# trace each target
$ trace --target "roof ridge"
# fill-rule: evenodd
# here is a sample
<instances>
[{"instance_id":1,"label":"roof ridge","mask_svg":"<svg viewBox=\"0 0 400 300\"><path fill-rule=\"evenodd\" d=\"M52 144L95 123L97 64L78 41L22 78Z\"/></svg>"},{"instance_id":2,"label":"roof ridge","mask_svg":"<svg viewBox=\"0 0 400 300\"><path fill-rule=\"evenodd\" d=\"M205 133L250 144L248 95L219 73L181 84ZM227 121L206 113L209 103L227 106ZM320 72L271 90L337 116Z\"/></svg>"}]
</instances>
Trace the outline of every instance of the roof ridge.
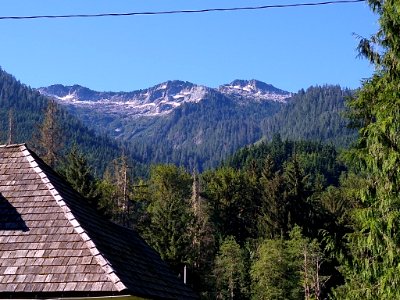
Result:
<instances>
[{"instance_id":1,"label":"roof ridge","mask_svg":"<svg viewBox=\"0 0 400 300\"><path fill-rule=\"evenodd\" d=\"M24 143L20 143L18 144L4 144L0 145L0 148L14 148L22 146L26 146L26 144Z\"/></svg>"},{"instance_id":2,"label":"roof ridge","mask_svg":"<svg viewBox=\"0 0 400 300\"><path fill-rule=\"evenodd\" d=\"M96 245L81 226L66 203L62 197L51 182L45 173L40 167L25 144L19 144L20 149L24 156L28 161L30 165L33 169L40 177L42 181L48 189L51 194L56 202L60 207L63 211L64 215L72 226L74 230L82 239L84 243L88 248L90 252L106 275L114 285L116 289L120 292L128 289L118 276L110 263L100 252L97 248Z\"/></svg>"}]
</instances>

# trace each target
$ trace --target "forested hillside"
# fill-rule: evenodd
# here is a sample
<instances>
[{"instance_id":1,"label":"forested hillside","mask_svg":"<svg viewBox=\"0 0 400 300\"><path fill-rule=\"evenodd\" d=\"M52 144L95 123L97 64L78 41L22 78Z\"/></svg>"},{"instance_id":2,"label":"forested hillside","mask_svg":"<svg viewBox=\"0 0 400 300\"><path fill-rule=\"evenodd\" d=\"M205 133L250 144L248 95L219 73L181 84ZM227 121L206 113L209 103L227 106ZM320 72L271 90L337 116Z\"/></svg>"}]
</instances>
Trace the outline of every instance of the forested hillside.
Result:
<instances>
[{"instance_id":1,"label":"forested hillside","mask_svg":"<svg viewBox=\"0 0 400 300\"><path fill-rule=\"evenodd\" d=\"M77 142L82 151L88 154L89 161L94 163L95 169L103 171L108 163L122 153L117 143L106 136L107 132L114 132L114 128L121 128L116 137L119 142L128 145L125 150L127 156L145 163L173 163L191 170L202 170L216 166L224 159L241 147L251 144L263 138L269 141L276 132L280 133L282 138L307 139L331 142L338 146L348 145L355 137L354 131L347 129L345 120L342 115L344 108L344 98L353 94L348 90L343 90L337 86L326 86L322 87L313 87L293 95L286 104L269 101L248 103L227 98L218 92L209 91L205 99L198 103L186 103L175 109L170 114L154 118L148 117L122 119L115 115L102 115L88 109L75 110L71 105L69 113L60 105L57 110L57 116L64 140L66 150L73 142ZM13 113L13 141L35 143L39 126L43 121L46 108L49 100L38 93L15 80L12 76L1 70L1 105L0 109L1 119L0 141L4 143L8 139L9 116L10 108ZM88 130L84 124L92 124Z\"/></svg>"},{"instance_id":2,"label":"forested hillside","mask_svg":"<svg viewBox=\"0 0 400 300\"><path fill-rule=\"evenodd\" d=\"M198 104L186 104L167 117L163 118L142 120L132 124L126 124L126 132L133 132L128 138L131 142L131 146L145 161L156 162L169 162L199 170L217 166L219 162L232 154L241 147L251 144L262 138L270 141L274 134L278 133L284 138L299 140L306 139L330 143L344 148L356 140L356 131L347 127L348 122L344 116L345 108L345 99L353 94L351 90L342 89L338 86L324 86L322 87L311 87L292 96L286 105L278 105L274 103L264 103L241 106L227 98L221 98L219 94ZM162 144L161 148L155 146Z\"/></svg>"},{"instance_id":3,"label":"forested hillside","mask_svg":"<svg viewBox=\"0 0 400 300\"><path fill-rule=\"evenodd\" d=\"M348 101L349 122L359 133L345 129L341 113L344 107L344 97L353 93L333 86L313 87L294 96L291 103L269 120L256 116L256 112L272 113L271 107L255 107L253 113L232 105L229 98L211 97L199 107L191 103L183 105L167 118L157 120L150 126L133 125L138 144L132 143L129 148L147 161L162 160L184 164L194 170L217 163L219 159L241 144L264 135L268 137L266 141L245 147L220 163L217 168L197 172L170 164L153 165L147 177L131 177L129 158L122 156L108 165L104 173L92 176L85 156L78 148L82 146L94 163L93 154L110 160L115 152L102 150L94 133L84 128L68 114L61 110L57 112L58 121L63 122L69 130L65 135L70 141L79 135L86 140L69 152L66 163L60 169L68 181L103 215L124 226L136 229L180 277L187 270L188 284L204 299L351 299L382 300L400 299L400 252L399 248L400 204L400 101L400 22L394 1L369 0L371 7L379 16L380 30L371 40L361 39L359 49L375 66L377 71ZM35 123L46 124L49 106L46 99L15 81L10 75L1 72L1 139L7 140L8 109L14 108L14 140L32 138ZM354 138L356 142L349 149L338 152L333 144L345 145ZM315 141L286 140L291 134L294 140L304 137ZM208 161L195 161L206 152ZM183 148L187 140L196 144Z\"/></svg>"},{"instance_id":4,"label":"forested hillside","mask_svg":"<svg viewBox=\"0 0 400 300\"><path fill-rule=\"evenodd\" d=\"M282 140L278 135L272 141L243 149L218 168L192 176L174 165L159 165L152 168L149 179L132 186L131 200L135 214L124 211L150 244L178 271L185 265L190 268L189 282L204 299L384 299L400 299L400 253L399 249L400 203L400 100L400 21L397 1L369 0L370 7L379 15L380 31L370 39L360 39L359 51L374 64L377 71L348 102L350 122L353 127L359 129L356 144L339 156L333 146L310 141L299 142ZM322 114L308 104L318 102L326 91L335 101L338 89L312 88L309 100L300 93L304 106L297 114L285 116L289 121L296 120L296 124L309 124L301 128L306 135L326 129L328 140L336 126L314 128L306 116L316 119ZM322 120L330 118L322 116Z\"/></svg>"},{"instance_id":5,"label":"forested hillside","mask_svg":"<svg viewBox=\"0 0 400 300\"><path fill-rule=\"evenodd\" d=\"M9 122L10 110L12 114L12 143L26 143L40 152L40 148L38 144L39 134L39 129L45 118L45 113L49 103L49 99L40 95L38 92L22 84L9 74L4 71L0 67L0 144L5 144L9 138ZM59 154L61 158L66 153L73 143L77 143L82 151L86 154L89 161L99 173L102 173L109 162L115 158L122 155L122 151L118 144L110 139L103 135L96 134L93 129L89 129L83 125L81 121L60 107L54 110L54 118L58 124L60 140L57 142L62 146Z\"/></svg>"},{"instance_id":6,"label":"forested hillside","mask_svg":"<svg viewBox=\"0 0 400 300\"><path fill-rule=\"evenodd\" d=\"M148 179L135 180L128 177L123 185L123 172L111 172L114 176L107 176L97 183L97 207L115 221L138 230L148 243L153 246L178 274L183 275L183 267L187 267L189 284L205 299L300 299L304 294L317 295L316 299L324 299L330 290L340 282L341 276L336 270L337 262L330 258L331 251L324 252L324 235L337 234L343 235L346 231L346 215L353 203L344 201L337 187L340 181L346 178L346 168L338 159L338 154L334 147L316 142L296 141L284 141L276 135L272 142L244 148L229 159L221 167L198 174L192 174L171 164L153 165Z\"/></svg>"},{"instance_id":7,"label":"forested hillside","mask_svg":"<svg viewBox=\"0 0 400 300\"><path fill-rule=\"evenodd\" d=\"M336 86L317 86L308 88L306 91L301 90L292 97L288 105L282 107L280 111L271 118L265 118L261 126L264 137L268 140L275 134L279 133L283 138L294 139L298 140L303 139L321 141L332 143L339 147L344 147L348 146L355 141L356 135L356 131L348 128L348 121L345 117L345 100L354 95L353 91Z\"/></svg>"},{"instance_id":8,"label":"forested hillside","mask_svg":"<svg viewBox=\"0 0 400 300\"><path fill-rule=\"evenodd\" d=\"M288 104L272 102L264 102L245 104L235 101L220 94L209 92L207 98L198 103L186 103L176 109L168 115L156 117L143 117L134 119L120 118L116 115L101 115L82 108L73 112L84 118L86 124L99 124L104 131L108 132L107 126L120 129L114 134L118 139L126 141L133 152L145 162L152 163L168 162L183 166L191 170L202 170L216 166L223 160L240 148L256 142L261 139L270 140L275 133L279 133L283 138L287 138L300 140L305 139L328 142L340 147L345 147L355 140L356 132L348 128L344 115L345 107L345 99L353 94L350 90L342 89L337 86L325 86L321 87L311 87L305 91L300 91L288 99Z\"/></svg>"},{"instance_id":9,"label":"forested hillside","mask_svg":"<svg viewBox=\"0 0 400 300\"><path fill-rule=\"evenodd\" d=\"M77 191L104 216L121 225L137 230L181 278L187 269L187 283L204 299L312 299L385 300L400 299L400 26L399 1L367 0L370 7L379 17L379 31L369 39L361 38L358 51L375 66L376 72L355 92L335 86L311 87L294 95L287 105L264 103L249 106L213 92L200 103L185 103L163 118L143 118L133 122L113 118L104 121L118 122L124 129L121 139L127 143L123 153L115 142L87 128L72 115L0 70L0 142L4 143L11 137L12 142L31 142L41 152L40 137L47 134L53 144L55 136L63 136L59 143L67 154L64 161L52 162ZM139 165L132 165L132 153L147 163L154 163L145 177L132 173ZM56 122L62 129L62 134L54 132ZM347 101L346 121L344 115L346 97ZM97 173L93 176L91 164ZM77 145L69 147L75 140Z\"/></svg>"},{"instance_id":10,"label":"forested hillside","mask_svg":"<svg viewBox=\"0 0 400 300\"><path fill-rule=\"evenodd\" d=\"M184 166L191 170L203 170L218 165L221 160L241 147L257 141L261 136L259 125L262 119L273 115L279 108L278 104L269 102L242 106L230 99L218 94L209 93L208 98L198 103L187 103L178 108L168 116L162 118L142 120L145 125L139 122L127 124L126 132L132 132L128 139L133 150L146 161L155 163L168 162Z\"/></svg>"}]
</instances>

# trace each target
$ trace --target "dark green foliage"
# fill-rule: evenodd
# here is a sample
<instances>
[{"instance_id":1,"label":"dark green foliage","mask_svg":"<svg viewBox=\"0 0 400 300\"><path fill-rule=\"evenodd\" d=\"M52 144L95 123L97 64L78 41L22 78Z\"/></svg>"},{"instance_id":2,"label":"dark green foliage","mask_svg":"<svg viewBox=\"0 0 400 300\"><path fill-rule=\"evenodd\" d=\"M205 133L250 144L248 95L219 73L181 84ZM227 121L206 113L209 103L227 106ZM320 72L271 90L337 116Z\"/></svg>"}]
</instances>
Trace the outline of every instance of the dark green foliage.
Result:
<instances>
[{"instance_id":1,"label":"dark green foliage","mask_svg":"<svg viewBox=\"0 0 400 300\"><path fill-rule=\"evenodd\" d=\"M99 192L97 191L95 179L92 174L92 170L91 170L85 157L79 150L75 143L67 156L66 162L62 172L67 180L75 190L79 192L89 203L95 207L98 205Z\"/></svg>"},{"instance_id":2,"label":"dark green foliage","mask_svg":"<svg viewBox=\"0 0 400 300\"><path fill-rule=\"evenodd\" d=\"M177 267L183 263L188 263L191 256L189 248L191 244L191 238L189 228L193 221L193 216L189 206L189 201L191 194L191 186L192 180L190 175L183 170L172 165L159 165L152 168L150 174L150 178L148 182L148 188L149 194L147 212L150 220L149 225L141 229L148 242L160 253L162 258L169 262L172 266Z\"/></svg>"},{"instance_id":3,"label":"dark green foliage","mask_svg":"<svg viewBox=\"0 0 400 300\"><path fill-rule=\"evenodd\" d=\"M245 172L240 171L236 171L232 168L224 167L226 168L220 168L215 171L209 171L203 174L204 190L203 194L211 206L211 219L215 226L217 231L222 237L233 236L238 243L243 244L248 237L255 237L256 233L255 222L254 215L255 217L257 206L257 186Z\"/></svg>"},{"instance_id":4,"label":"dark green foliage","mask_svg":"<svg viewBox=\"0 0 400 300\"><path fill-rule=\"evenodd\" d=\"M236 166L224 166L192 177L184 170L173 165L157 165L152 167L149 178L138 182L132 180L124 181L120 168L109 169L98 186L101 192L100 206L108 210L111 218L115 221L125 224L119 216L122 211L131 222L128 226L136 228L181 277L186 264L188 271L188 283L205 299L226 298L249 299L253 292L255 299L262 291L259 282L264 282L260 274L253 278L253 285L250 279L250 265L261 259L272 261L281 257L285 261L277 261L272 265L278 267L281 262L283 271L273 271L276 278L270 282L280 281L280 285L276 285L276 293L283 293L283 299L296 299L303 294L302 256L306 250L310 260L316 257L322 262L325 258L320 248L322 238L320 230L330 234L334 228L340 230L338 239L345 234L344 228L347 223L347 218L340 219L347 207L335 191L340 189L329 184L338 184L340 173L346 169L337 161L337 154L334 148L320 143L283 141L277 135L271 143L263 143L240 151L226 163ZM319 295L326 295L331 286L338 283L340 278L335 272L335 261L318 265L318 275L329 275L333 278L318 290ZM266 239L270 246L281 243L283 248L262 254L258 250ZM299 225L305 236L295 238L289 233ZM308 294L314 293L315 285L308 276ZM121 197L124 185L125 181L126 197ZM317 273L307 273L313 276Z\"/></svg>"},{"instance_id":5,"label":"dark green foliage","mask_svg":"<svg viewBox=\"0 0 400 300\"><path fill-rule=\"evenodd\" d=\"M251 267L252 289L253 295L252 299L291 299L295 300L300 299L322 299L321 290L327 278L320 274L320 270L324 257L317 240L312 240L303 236L299 227L295 226L289 234L289 239L285 240L281 238L273 239L266 239L261 242L256 252L255 258Z\"/></svg>"},{"instance_id":6,"label":"dark green foliage","mask_svg":"<svg viewBox=\"0 0 400 300\"><path fill-rule=\"evenodd\" d=\"M330 287L339 281L335 279L316 289L315 274L334 275L334 263L319 264L316 270L315 259L321 262L326 259L320 248L319 228L330 235L333 229L340 229L338 240L345 234L344 227L347 223L347 218L340 219L348 206L343 201L342 188L327 185L339 182L339 173L345 169L337 160L337 154L333 147L313 142L282 141L278 135L271 143L265 143L241 150L228 162L236 167L225 166L192 176L183 169L172 165L156 165L152 167L149 178L138 180L132 177L129 161L125 155L113 161L109 166L102 179L97 182L96 189L99 194L98 207L112 220L122 225L135 228L160 254L178 275L183 276L184 265L188 270L188 283L205 299L250 299L298 299L305 293L305 284L309 294L326 295ZM74 147L68 156L64 172L73 186L84 194L91 195L94 190L93 179L82 154ZM299 225L306 236L300 235ZM308 260L303 265L305 252Z\"/></svg>"},{"instance_id":7,"label":"dark green foliage","mask_svg":"<svg viewBox=\"0 0 400 300\"><path fill-rule=\"evenodd\" d=\"M172 162L178 165L182 165L192 170L203 170L217 165L221 160L241 147L254 142L261 138L261 132L259 126L261 120L277 111L279 105L266 103L253 106L241 106L229 99L219 95L210 94L208 98L198 103L187 103L178 108L168 116L155 120L142 118L141 123L146 122L145 129L143 124L137 123L143 129L128 128L137 124L129 124L126 132L132 132L129 138L131 147L140 155L152 162ZM162 151L153 145L163 144Z\"/></svg>"},{"instance_id":8,"label":"dark green foliage","mask_svg":"<svg viewBox=\"0 0 400 300\"><path fill-rule=\"evenodd\" d=\"M74 141L81 151L73 147L64 165L64 174L71 185L115 222L137 229L173 268L181 276L184 264L188 267L190 285L205 299L225 298L238 299L293 299L308 298L320 299L343 280L334 269L338 266L337 260L327 261L325 257L336 255L345 263L340 269L347 284L336 290L338 297L397 299L397 292L389 287L398 285L398 243L399 147L399 90L398 77L384 72L365 83L363 90L350 103L353 126L361 126L359 144L349 153L355 164L350 174L339 160L334 146L315 141L289 141L271 133L277 131L284 137L328 140L337 145L347 144L354 136L354 132L342 129L343 121L339 116L343 108L343 97L352 93L337 87L315 87L296 95L287 106L270 120L265 120L278 110L278 106L261 104L250 111L226 98L211 96L199 105L185 104L165 118L126 124L121 120L112 126L127 126L121 138L128 140L134 138L130 148L121 151L119 145L104 136L98 136L60 107L51 114L63 130L65 148L51 152L64 154ZM14 116L13 143L31 140L39 130L39 124L47 124L45 114L50 102L0 69L0 143L8 140L8 115L11 108ZM244 148L225 161L220 167L194 176L173 165L158 165L153 167L148 178L137 179L142 170L134 161L132 153L148 162L171 161L198 170L212 166L241 146L260 139L263 129L270 142L263 142ZM93 165L100 179L96 180L89 165ZM40 151L46 148L33 141L33 145ZM325 275L331 276L324 286ZM375 286L386 287L375 292ZM102 121L117 122L114 118ZM296 126L297 134L291 131Z\"/></svg>"},{"instance_id":9,"label":"dark green foliage","mask_svg":"<svg viewBox=\"0 0 400 300\"><path fill-rule=\"evenodd\" d=\"M340 258L344 258L341 270L345 278L345 284L336 291L336 298L341 299L399 299L400 269L399 229L400 225L400 83L400 25L399 0L369 0L372 9L378 14L380 27L379 31L369 39L361 39L359 47L360 53L368 58L375 65L376 71L372 78L364 82L362 87L355 97L349 101L350 115L353 121L353 125L359 128L359 138L356 145L348 153L348 158L364 183L356 193L356 205L351 214L352 232L345 237L346 251Z\"/></svg>"},{"instance_id":10,"label":"dark green foliage","mask_svg":"<svg viewBox=\"0 0 400 300\"><path fill-rule=\"evenodd\" d=\"M321 263L326 258L320 248L327 243L322 241L321 232L330 232L336 229L339 236L344 236L348 220L343 213L352 206L343 202L343 197L335 196L334 191L339 183L339 176L347 170L338 159L338 155L334 147L316 142L304 142L282 141L279 136L275 136L272 142L260 144L242 149L224 163L225 166L202 174L203 194L211 206L211 218L218 234L222 239L233 235L241 246L249 245L251 253L257 250L257 246L265 239L269 240L267 247L278 247L267 251L266 261L277 259L271 269L262 271L277 277L271 281L272 290L268 292L270 296L260 296L263 283L253 287L254 299L297 299L304 294L302 274L302 253L296 246L296 242L308 251L313 263L318 264L318 273L307 273L314 277L318 277L320 281L318 288L308 276L307 294L311 297L322 299L331 286L340 283L340 277L334 267L337 261ZM290 230L299 225L306 237L302 238L290 239ZM291 274L288 270L289 262L297 262L297 266ZM273 271L283 262L282 271ZM263 275L256 275L258 281L263 282ZM313 265L308 272L315 271L317 266ZM280 242L285 249L278 248ZM329 282L325 282L329 273ZM264 269L259 267L260 272Z\"/></svg>"},{"instance_id":11,"label":"dark green foliage","mask_svg":"<svg viewBox=\"0 0 400 300\"><path fill-rule=\"evenodd\" d=\"M240 105L232 100L217 93L210 92L206 99L198 103L186 103L174 110L171 114L160 117L123 118L117 115L104 115L82 108L70 107L71 112L78 115L89 127L95 124L97 132L104 132L128 143L132 152L144 162L153 163L172 163L186 167L191 170L201 170L215 166L224 158L239 148L256 141L262 137L259 125L262 119L270 116L278 110L280 105L276 103L262 103L251 105ZM115 131L118 127L119 131Z\"/></svg>"},{"instance_id":12,"label":"dark green foliage","mask_svg":"<svg viewBox=\"0 0 400 300\"><path fill-rule=\"evenodd\" d=\"M33 148L40 154L45 154L44 147L38 143L39 129L45 118L45 113L49 103L49 99L40 95L38 92L22 84L13 77L0 68L0 144L4 144L8 141L9 111L13 109L13 143L26 143ZM97 174L101 175L110 161L120 155L121 151L119 145L106 136L96 134L94 130L90 130L78 119L60 107L54 108L54 118L59 126L62 130L63 140L63 146L58 152L59 157L66 155L67 150L75 142L85 155L88 161L94 168ZM144 170L143 166L138 165L135 172L143 174Z\"/></svg>"},{"instance_id":13,"label":"dark green foliage","mask_svg":"<svg viewBox=\"0 0 400 300\"><path fill-rule=\"evenodd\" d=\"M345 146L351 143L356 138L356 132L346 128L347 121L343 117L345 97L352 95L351 91L336 86L310 87L307 91L301 90L290 99L288 105L272 102L265 102L248 104L244 103L240 104L217 93L210 92L204 100L198 103L185 103L168 115L156 118L146 117L135 119L121 117L117 115L108 115L100 114L84 108L69 107L73 114L77 114L89 127L95 124L98 132L106 132L120 140L127 141L134 154L144 162L159 163L171 163L184 166L191 170L201 171L218 165L221 160L232 154L241 147L255 142L263 138L269 141L275 133L281 133L282 137L298 140L309 139L318 141L331 142L337 146Z\"/></svg>"},{"instance_id":14,"label":"dark green foliage","mask_svg":"<svg viewBox=\"0 0 400 300\"><path fill-rule=\"evenodd\" d=\"M348 121L344 118L345 104L345 99L353 95L353 92L347 89L343 89L338 86L331 86L317 86L308 88L306 91L301 90L291 98L290 102L271 118L266 118L262 125L262 131L263 135L267 140L272 138L274 134L279 133L284 139L322 141L326 143L332 143L339 147L345 147L352 143L356 137L356 131L352 129L347 128Z\"/></svg>"},{"instance_id":15,"label":"dark green foliage","mask_svg":"<svg viewBox=\"0 0 400 300\"><path fill-rule=\"evenodd\" d=\"M238 151L232 156L227 159L223 164L235 168L239 168L248 170L254 167L259 174L263 168L265 158L268 157L273 163L271 171L273 173L283 168L285 162L295 157L297 161L303 169L305 174L309 176L309 181L312 186L317 180L318 174L323 175L324 179L324 186L331 185L337 185L339 176L345 169L344 164L338 160L338 153L333 145L325 144L320 142L304 141L282 141L280 135L275 135L270 143L264 142L251 146L246 147Z\"/></svg>"},{"instance_id":16,"label":"dark green foliage","mask_svg":"<svg viewBox=\"0 0 400 300\"><path fill-rule=\"evenodd\" d=\"M221 244L220 249L215 259L214 276L215 276L217 292L216 299L249 299L249 289L247 279L247 271L248 267L246 264L246 254L232 236L228 236Z\"/></svg>"},{"instance_id":17,"label":"dark green foliage","mask_svg":"<svg viewBox=\"0 0 400 300\"><path fill-rule=\"evenodd\" d=\"M0 142L4 144L7 140L8 126L8 113L10 109L13 109L14 115L14 126L13 130L14 134L13 142L16 143L31 141L33 131L41 122L48 103L47 99L41 96L36 92L30 88L23 85L10 75L5 72L0 68Z\"/></svg>"},{"instance_id":18,"label":"dark green foliage","mask_svg":"<svg viewBox=\"0 0 400 300\"><path fill-rule=\"evenodd\" d=\"M260 191L261 201L258 216L258 234L260 237L271 238L278 238L284 235L288 230L288 203L286 197L284 196L285 184L282 174L278 171L274 172L274 162L268 155L265 160L260 179Z\"/></svg>"}]
</instances>

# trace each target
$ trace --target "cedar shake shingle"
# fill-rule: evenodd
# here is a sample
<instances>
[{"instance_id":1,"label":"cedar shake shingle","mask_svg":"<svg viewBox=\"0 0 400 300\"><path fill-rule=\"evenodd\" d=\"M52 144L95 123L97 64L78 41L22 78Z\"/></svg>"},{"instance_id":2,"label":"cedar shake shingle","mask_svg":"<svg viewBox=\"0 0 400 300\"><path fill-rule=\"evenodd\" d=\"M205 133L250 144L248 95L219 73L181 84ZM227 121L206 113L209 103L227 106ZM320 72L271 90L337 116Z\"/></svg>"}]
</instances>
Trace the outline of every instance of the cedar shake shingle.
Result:
<instances>
[{"instance_id":1,"label":"cedar shake shingle","mask_svg":"<svg viewBox=\"0 0 400 300\"><path fill-rule=\"evenodd\" d=\"M134 231L122 227L102 218L57 174L30 150L23 145L0 146L0 298L25 297L37 297L74 295L75 296L105 295L130 295L153 299L198 299L191 290L177 279L155 251L150 248Z\"/></svg>"}]
</instances>

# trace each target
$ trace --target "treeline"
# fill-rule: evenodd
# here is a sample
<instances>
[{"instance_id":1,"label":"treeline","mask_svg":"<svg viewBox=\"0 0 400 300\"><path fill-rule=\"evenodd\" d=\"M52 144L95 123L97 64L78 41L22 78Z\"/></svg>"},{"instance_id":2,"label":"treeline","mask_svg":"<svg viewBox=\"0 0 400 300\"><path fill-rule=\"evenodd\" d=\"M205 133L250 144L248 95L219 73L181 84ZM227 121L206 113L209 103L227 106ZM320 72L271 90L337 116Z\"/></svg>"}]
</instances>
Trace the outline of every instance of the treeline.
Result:
<instances>
[{"instance_id":1,"label":"treeline","mask_svg":"<svg viewBox=\"0 0 400 300\"><path fill-rule=\"evenodd\" d=\"M343 201L343 189L338 187L341 180L348 177L334 147L316 142L296 141L283 141L278 134L271 142L245 148L226 161L219 168L198 174L190 173L172 164L153 165L148 178L133 178L130 174L130 166L124 156L110 164L102 178L96 179L91 176L83 155L75 147L69 155L64 173L67 180L106 216L123 225L136 229L173 269L183 278L183 271L186 266L188 282L204 299L318 299L324 299L330 290L341 282L342 278L335 268L338 264L332 257L332 251L326 251L326 244L334 241L328 237L346 234L346 215L352 204Z\"/></svg>"},{"instance_id":2,"label":"treeline","mask_svg":"<svg viewBox=\"0 0 400 300\"><path fill-rule=\"evenodd\" d=\"M199 103L186 103L165 117L133 119L128 117L122 118L117 115L106 115L83 108L69 107L70 111L65 107L57 107L56 118L63 132L65 149L69 149L73 143L77 143L99 175L103 173L108 163L124 152L130 159L147 165L153 163L172 163L193 170L201 171L218 166L221 161L242 147L254 143L261 139L270 140L275 133L279 133L284 139L301 140L306 139L318 141L330 142L340 147L350 144L356 137L355 131L346 128L347 122L343 116L345 98L352 95L351 91L336 86L310 87L305 91L301 90L290 99L287 105L272 102L247 104L243 102L238 103L216 92L210 92L207 98ZM9 114L13 111L12 142L17 143L26 142L35 148L39 125L43 122L49 99L42 96L36 91L20 83L13 77L0 69L0 143L8 142L9 130Z\"/></svg>"},{"instance_id":3,"label":"treeline","mask_svg":"<svg viewBox=\"0 0 400 300\"><path fill-rule=\"evenodd\" d=\"M155 120L151 119L138 120L124 125L125 134L121 137L130 142L130 148L148 163L168 162L186 167L190 169L204 170L218 166L220 162L242 147L262 140L270 141L274 134L279 133L284 139L299 140L311 140L331 143L339 147L346 147L356 140L356 131L347 127L348 122L344 115L345 109L345 100L355 93L337 86L326 86L311 87L305 91L301 90L290 99L287 105L273 103L245 104L240 105L229 99L216 94L197 104L188 103L183 105L167 116Z\"/></svg>"},{"instance_id":4,"label":"treeline","mask_svg":"<svg viewBox=\"0 0 400 300\"><path fill-rule=\"evenodd\" d=\"M278 133L284 138L298 140L308 140L321 141L334 144L338 147L347 147L355 141L357 132L353 129L348 127L348 120L345 115L346 108L345 105L346 100L351 98L354 94L354 91L340 87L340 86L327 85L325 86L315 86L311 87L306 90L301 90L292 97L288 105L283 107L279 112L270 118L264 119L261 126L264 137L268 140L271 139L274 134Z\"/></svg>"},{"instance_id":5,"label":"treeline","mask_svg":"<svg viewBox=\"0 0 400 300\"><path fill-rule=\"evenodd\" d=\"M122 151L123 145L112 140L105 135L99 135L93 129L89 129L79 120L74 116L48 99L42 96L36 91L18 81L12 76L0 68L0 144L6 144L11 138L11 143L26 143L37 151L41 156L44 152L44 148L40 146L40 128L45 120L46 112L49 108L53 110L52 116L58 129L58 134L61 139L56 141L60 145L58 156L65 156L67 151L74 143L78 144L80 149L85 153L87 159L93 167L97 174L101 175L110 161L121 155ZM126 150L127 155L134 156ZM11 118L11 133L10 130L10 116Z\"/></svg>"},{"instance_id":6,"label":"treeline","mask_svg":"<svg viewBox=\"0 0 400 300\"><path fill-rule=\"evenodd\" d=\"M125 126L126 137L131 149L149 163L162 163L167 162L182 166L192 170L203 170L215 167L225 158L233 153L238 149L259 140L262 136L259 126L262 119L270 117L279 110L279 105L275 103L263 103L247 105L240 105L232 100L218 93L210 92L206 99L198 103L187 103L175 109L170 115L155 119L144 118L137 122L132 122ZM145 127L141 122L146 123Z\"/></svg>"},{"instance_id":7,"label":"treeline","mask_svg":"<svg viewBox=\"0 0 400 300\"><path fill-rule=\"evenodd\" d=\"M261 140L270 140L275 133L279 133L284 139L321 141L331 143L339 147L346 147L356 139L356 131L346 127L348 122L343 115L345 108L345 99L354 94L350 90L335 86L327 85L311 87L306 90L301 90L290 98L288 104L272 102L247 103L248 100L236 101L219 93L210 91L205 99L197 103L186 103L174 110L171 114L154 118L146 117L132 119L128 116L123 117L117 114L107 114L95 112L90 109L81 107L70 107L72 113L78 115L89 127L95 124L98 132L105 132L119 140L127 142L132 152L145 163L171 163L185 167L189 169L201 171L218 166L221 161L234 153L240 148Z\"/></svg>"}]
</instances>

